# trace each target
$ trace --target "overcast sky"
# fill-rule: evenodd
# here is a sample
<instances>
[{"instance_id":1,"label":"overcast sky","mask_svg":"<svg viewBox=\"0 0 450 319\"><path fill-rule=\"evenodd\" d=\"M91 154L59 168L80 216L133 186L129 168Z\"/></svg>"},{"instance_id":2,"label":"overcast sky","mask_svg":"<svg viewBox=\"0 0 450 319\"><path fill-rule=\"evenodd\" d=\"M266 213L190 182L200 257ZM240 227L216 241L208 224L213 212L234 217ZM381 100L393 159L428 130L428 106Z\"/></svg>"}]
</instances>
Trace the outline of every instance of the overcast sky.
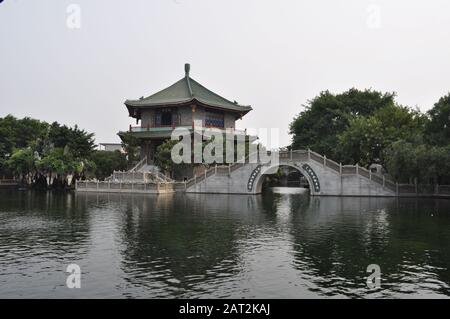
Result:
<instances>
[{"instance_id":1,"label":"overcast sky","mask_svg":"<svg viewBox=\"0 0 450 319\"><path fill-rule=\"evenodd\" d=\"M280 127L281 146L289 143L288 126L294 116L302 110L302 105L323 90L341 92L353 87L398 92L398 102L426 111L442 96L450 91L450 0L372 0L287 1L237 0L134 0L124 1L102 0L39 0L4 0L0 5L0 116L12 114L18 117L29 116L44 120L79 126L96 134L96 142L118 142L117 131L126 130L133 121L127 114L123 101L150 95L180 79L184 74L184 63L191 63L191 77L228 99L251 105L255 109L238 122L238 127Z\"/></svg>"}]
</instances>

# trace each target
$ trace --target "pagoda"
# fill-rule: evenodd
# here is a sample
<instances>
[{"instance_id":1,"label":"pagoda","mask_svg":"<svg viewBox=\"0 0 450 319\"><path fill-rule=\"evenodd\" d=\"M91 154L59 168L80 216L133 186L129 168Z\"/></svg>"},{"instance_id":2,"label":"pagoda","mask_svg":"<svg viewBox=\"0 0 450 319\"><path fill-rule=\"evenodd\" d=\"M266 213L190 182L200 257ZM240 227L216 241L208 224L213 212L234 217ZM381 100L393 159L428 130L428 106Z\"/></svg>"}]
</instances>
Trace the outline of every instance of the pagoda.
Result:
<instances>
[{"instance_id":1,"label":"pagoda","mask_svg":"<svg viewBox=\"0 0 450 319\"><path fill-rule=\"evenodd\" d=\"M224 98L208 89L190 77L190 65L185 63L185 73L184 77L170 86L152 95L135 100L126 100L124 103L127 108L130 117L134 118L139 126L130 126L128 132L139 140L141 148L141 159L147 159L147 164L153 164L156 148L166 140L170 139L172 131L178 127L182 127L193 130L194 123L202 123L203 127L208 128L227 129L231 129L238 134L246 133L235 129L235 122L253 109L249 106L242 105ZM119 132L118 134L121 138L126 132Z\"/></svg>"}]
</instances>

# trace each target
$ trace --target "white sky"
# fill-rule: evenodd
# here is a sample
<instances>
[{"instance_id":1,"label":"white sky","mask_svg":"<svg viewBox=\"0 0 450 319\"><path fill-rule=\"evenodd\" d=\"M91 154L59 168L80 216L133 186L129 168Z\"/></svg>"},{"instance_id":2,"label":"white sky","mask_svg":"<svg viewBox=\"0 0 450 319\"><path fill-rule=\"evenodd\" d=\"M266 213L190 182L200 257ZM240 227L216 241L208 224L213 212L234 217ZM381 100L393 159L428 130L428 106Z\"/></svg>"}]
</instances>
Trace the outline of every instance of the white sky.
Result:
<instances>
[{"instance_id":1,"label":"white sky","mask_svg":"<svg viewBox=\"0 0 450 319\"><path fill-rule=\"evenodd\" d=\"M117 131L126 130L133 119L127 116L124 100L146 96L164 88L183 77L185 62L191 63L191 76L207 87L229 99L255 108L237 125L242 128L251 127L280 128L280 145L289 144L288 126L294 116L302 110L302 105L323 90L341 92L353 87L397 92L399 102L425 111L450 90L450 0L372 0L287 1L237 0L134 0L124 1L102 0L39 0L4 0L0 5L0 117L10 113L18 117L29 116L44 120L79 126L96 134L97 142L118 142ZM67 27L67 8L73 2L81 8L81 28L73 29Z\"/></svg>"}]
</instances>

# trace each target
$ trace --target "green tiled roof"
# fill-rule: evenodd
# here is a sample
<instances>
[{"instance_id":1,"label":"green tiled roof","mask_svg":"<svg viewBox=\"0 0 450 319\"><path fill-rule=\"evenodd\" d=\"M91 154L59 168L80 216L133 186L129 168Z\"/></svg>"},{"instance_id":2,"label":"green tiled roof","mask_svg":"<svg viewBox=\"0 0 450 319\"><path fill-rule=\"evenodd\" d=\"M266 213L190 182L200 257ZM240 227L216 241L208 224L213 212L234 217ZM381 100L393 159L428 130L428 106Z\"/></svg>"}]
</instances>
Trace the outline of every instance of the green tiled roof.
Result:
<instances>
[{"instance_id":1,"label":"green tiled roof","mask_svg":"<svg viewBox=\"0 0 450 319\"><path fill-rule=\"evenodd\" d=\"M199 102L210 106L238 112L246 113L252 110L251 106L240 105L236 102L232 102L222 97L206 88L189 76L189 65L186 63L185 70L186 72L185 77L165 89L147 97L136 100L126 100L124 104L130 107L145 108L147 107L185 104L195 100Z\"/></svg>"}]
</instances>

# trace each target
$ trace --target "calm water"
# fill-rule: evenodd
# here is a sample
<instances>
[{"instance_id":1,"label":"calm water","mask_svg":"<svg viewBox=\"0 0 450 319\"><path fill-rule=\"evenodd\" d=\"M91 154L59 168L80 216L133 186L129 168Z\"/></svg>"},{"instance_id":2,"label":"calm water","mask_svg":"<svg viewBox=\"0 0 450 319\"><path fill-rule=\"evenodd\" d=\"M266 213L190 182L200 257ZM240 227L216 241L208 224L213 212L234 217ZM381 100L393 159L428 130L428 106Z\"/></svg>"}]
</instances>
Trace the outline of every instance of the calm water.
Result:
<instances>
[{"instance_id":1,"label":"calm water","mask_svg":"<svg viewBox=\"0 0 450 319\"><path fill-rule=\"evenodd\" d=\"M369 198L311 198L291 190L276 189L261 196L229 195L144 195L70 194L0 191L0 297L63 298L116 298L137 297L142 298L203 297L264 298L387 297L391 298L416 297L450 297L450 200ZM373 292L366 287L366 269L369 264L379 264L382 274L381 288ZM81 265L81 289L67 289L65 268L72 263Z\"/></svg>"}]
</instances>

